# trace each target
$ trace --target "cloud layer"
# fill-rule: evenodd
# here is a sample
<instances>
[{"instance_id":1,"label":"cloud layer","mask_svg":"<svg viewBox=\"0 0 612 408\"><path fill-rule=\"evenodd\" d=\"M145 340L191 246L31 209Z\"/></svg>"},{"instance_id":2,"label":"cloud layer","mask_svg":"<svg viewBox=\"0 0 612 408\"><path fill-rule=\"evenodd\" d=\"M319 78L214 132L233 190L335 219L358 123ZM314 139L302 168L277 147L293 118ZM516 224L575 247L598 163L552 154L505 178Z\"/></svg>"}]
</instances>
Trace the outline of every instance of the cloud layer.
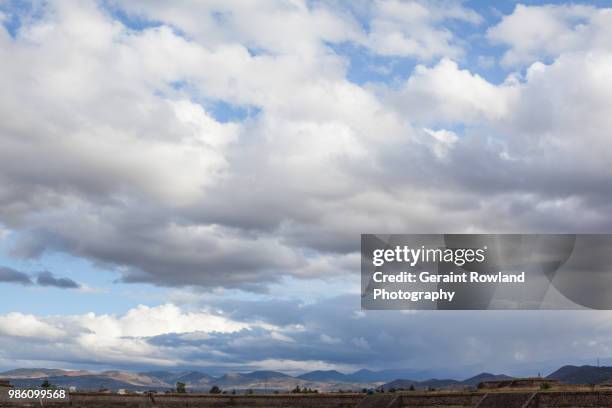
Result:
<instances>
[{"instance_id":1,"label":"cloud layer","mask_svg":"<svg viewBox=\"0 0 612 408\"><path fill-rule=\"evenodd\" d=\"M0 53L5 64L1 80L7 96L0 106L2 145L1 223L20 234L12 254L29 258L57 250L117 268L125 281L174 286L237 287L260 291L284 274L305 278L344 273L356 266L345 257L357 250L357 235L369 231L605 231L609 226L607 215L609 141L602 129L609 129L609 47L602 41L561 40L557 47L544 39L526 50L515 21L538 21L543 13L555 39L559 33L599 38L608 11L585 7L520 7L487 30L486 37L511 47L503 59L527 63L525 72L512 74L499 85L459 66L462 39L443 25L450 20L481 26L482 16L457 4L383 1L349 11L322 4L314 6L298 3L253 9L238 2L171 5L152 2L117 3L109 10L94 2L47 2L29 14L11 16L20 23L14 32L0 31ZM374 54L408 56L423 62L397 85L360 86L347 80L347 57L328 45L350 42ZM220 103L257 112L229 122L216 120L212 113ZM547 66L529 54L555 58ZM369 30L358 23L360 18L369 19ZM133 21L153 22L135 28ZM585 214L578 223L573 214Z\"/></svg>"},{"instance_id":2,"label":"cloud layer","mask_svg":"<svg viewBox=\"0 0 612 408\"><path fill-rule=\"evenodd\" d=\"M376 232L611 232L612 82L611 10L581 5L517 6L511 13L492 18L490 10L474 10L460 2L379 0L342 6L333 1L199 2L53 0L19 8L19 2L0 2L0 237L14 259L35 260L47 254L65 254L115 272L121 282L203 290L234 289L261 294L293 278L308 284L316 280L358 276L360 234ZM463 328L445 316L428 325L425 315L406 316L420 332L404 333L403 315L392 314L351 326L355 305L344 302L340 314L324 317L319 310L284 308L280 320L260 324L238 307L232 321L211 313L188 315L172 306L126 312L125 316L38 316L15 313L4 315L3 358L18 361L36 360L50 348L40 337L58 340L57 358L72 362L120 364L130 354L138 364L175 365L189 361L240 366L281 366L293 358L313 367L393 364L378 351L394 345L392 338L407 338L402 364L420 364L432 338L456 338L445 325L465 334L460 364L493 360L482 340L505 328L488 316L462 319ZM551 319L544 334L563 339L549 352L536 346L543 359L558 359L567 344L585 345L589 334L598 339L592 353L607 353L606 332L598 332L602 314L578 323L587 334L572 338L557 316ZM500 357L498 365L537 357L518 338L549 316L536 314L523 320L512 317L513 328L523 328L498 345L515 354ZM44 272L35 277L0 267L0 282L74 288L80 283ZM160 330L127 330L122 321L133 313L145 320L161 314ZM261 312L260 321L276 320L275 306ZM356 82L352 74L360 69L374 74ZM442 339L435 349L457 350ZM486 66L504 80L496 81L481 66ZM174 319L185 322L182 327L164 326ZM256 357L241 355L248 347ZM33 342L20 346L21 337Z\"/></svg>"},{"instance_id":3,"label":"cloud layer","mask_svg":"<svg viewBox=\"0 0 612 408\"><path fill-rule=\"evenodd\" d=\"M170 303L155 307L139 306L121 315L98 315L94 314L42 317L14 312L0 317L0 363L36 367L41 365L103 369L108 367L141 370L156 366L172 370L198 367L217 375L225 372L264 369L298 372L332 368L349 371L365 367L372 369L411 368L425 376L467 377L486 370L518 375L552 371L559 367L559 355L568 361L585 362L585 354L609 356L612 333L609 313L577 311L561 313L551 311L535 312L526 317L524 312L506 312L501 320L499 313L481 312L354 312L358 304L353 297L341 297L311 305L279 301L224 304L226 311L223 315L205 309L186 311ZM266 308L277 308L285 312L281 319L267 315Z\"/></svg>"}]
</instances>

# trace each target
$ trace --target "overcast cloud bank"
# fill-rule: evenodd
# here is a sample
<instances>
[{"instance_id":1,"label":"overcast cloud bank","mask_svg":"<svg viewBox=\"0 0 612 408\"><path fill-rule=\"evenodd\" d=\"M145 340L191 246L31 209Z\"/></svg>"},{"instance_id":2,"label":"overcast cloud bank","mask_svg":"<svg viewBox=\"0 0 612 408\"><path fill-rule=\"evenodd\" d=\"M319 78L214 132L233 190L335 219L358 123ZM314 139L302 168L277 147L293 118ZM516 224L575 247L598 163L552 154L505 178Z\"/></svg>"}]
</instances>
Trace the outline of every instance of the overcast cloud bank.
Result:
<instances>
[{"instance_id":1,"label":"overcast cloud bank","mask_svg":"<svg viewBox=\"0 0 612 408\"><path fill-rule=\"evenodd\" d=\"M585 5L518 5L505 15L459 2L380 1L345 4L334 2L192 2L51 0L24 5L19 2L0 2L0 234L14 259L35 260L46 254L65 254L113 271L121 282L206 291L224 289L263 294L291 279L309 282L334 278L359 279L359 234L377 232L611 232L612 86L612 10ZM170 304L129 310L123 315L34 316L15 312L2 316L0 365L39 365L52 347L55 364L119 364L180 366L194 360L200 365L297 369L436 364L451 360L459 367L492 365L500 369L533 361L558 361L610 355L608 313L464 314L460 320L448 314L361 314L356 295L312 303L302 298L286 304L279 322L270 309L251 316L239 305L198 303L191 312ZM44 272L36 277L37 286L73 288L81 284ZM31 285L35 280L18 270L1 268L0 281ZM126 330L123 322L135 315L144 322ZM358 69L370 72L364 82L350 79ZM397 350L397 355L387 355L380 350Z\"/></svg>"}]
</instances>

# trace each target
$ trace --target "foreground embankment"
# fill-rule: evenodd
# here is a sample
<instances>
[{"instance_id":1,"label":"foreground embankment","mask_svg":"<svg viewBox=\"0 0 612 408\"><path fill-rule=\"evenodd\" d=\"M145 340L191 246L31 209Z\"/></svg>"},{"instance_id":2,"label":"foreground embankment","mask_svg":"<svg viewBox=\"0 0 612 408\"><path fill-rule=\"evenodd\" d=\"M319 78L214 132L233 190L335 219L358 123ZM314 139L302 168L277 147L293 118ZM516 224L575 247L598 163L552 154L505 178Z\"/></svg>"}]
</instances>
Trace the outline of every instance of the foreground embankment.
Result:
<instances>
[{"instance_id":1,"label":"foreground embankment","mask_svg":"<svg viewBox=\"0 0 612 408\"><path fill-rule=\"evenodd\" d=\"M517 391L510 392L476 392L420 393L416 392L372 395L356 394L267 395L230 395L166 394L126 395L95 393L72 393L66 401L59 402L47 401L22 401L0 402L0 407L42 407L109 408L113 407L132 408L173 408L184 407L221 408L227 407L238 408L256 407L265 408L408 408L412 407L493 408L554 408L558 407L587 408L597 408L612 407L612 391Z\"/></svg>"}]
</instances>

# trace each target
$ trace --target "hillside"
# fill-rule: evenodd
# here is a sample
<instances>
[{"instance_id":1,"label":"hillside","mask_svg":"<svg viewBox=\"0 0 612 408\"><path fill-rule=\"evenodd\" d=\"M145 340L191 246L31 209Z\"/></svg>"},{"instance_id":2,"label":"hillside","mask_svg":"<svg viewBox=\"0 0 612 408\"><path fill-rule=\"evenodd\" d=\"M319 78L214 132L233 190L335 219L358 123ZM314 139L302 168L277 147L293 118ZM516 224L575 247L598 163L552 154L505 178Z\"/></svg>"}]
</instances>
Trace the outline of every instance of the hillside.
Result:
<instances>
[{"instance_id":1,"label":"hillside","mask_svg":"<svg viewBox=\"0 0 612 408\"><path fill-rule=\"evenodd\" d=\"M344 373L334 370L319 370L305 373L296 377L277 371L256 371L245 373L228 373L217 377L198 371L185 371L181 372L161 371L132 372L113 370L98 372L36 368L34 369L19 369L0 373L0 378L6 378L14 381L20 379L34 379L22 382L35 386L39 385L41 379L49 378L54 380L56 385L77 387L77 389L97 389L101 388L118 389L123 388L137 390L147 389L166 390L176 387L176 382L184 382L189 389L196 391L207 391L214 385L227 389L289 390L296 387L317 389L322 391L342 389L359 390L366 388L374 388L384 383L400 378L409 378L424 379L428 372L406 369L392 369L377 371L363 369L350 373Z\"/></svg>"},{"instance_id":2,"label":"hillside","mask_svg":"<svg viewBox=\"0 0 612 408\"><path fill-rule=\"evenodd\" d=\"M284 373L273 371L257 371L245 373L230 373L216 377L197 371L176 372L162 371L153 371L136 373L132 372L113 370L96 373L85 371L75 371L40 369L19 369L0 373L0 377L10 380L12 384L21 387L40 387L44 380L48 380L53 385L66 388L75 387L80 390L97 390L104 388L115 391L122 389L137 391L145 391L150 390L165 391L175 388L177 382L184 382L190 391L206 392L214 385L226 389L245 390L249 389L258 390L290 390L296 387L316 389L323 391L328 391L340 389L349 389L360 390L364 388L372 388L379 384L352 382L339 376L325 380L316 379L317 374L306 375L307 379L291 376Z\"/></svg>"},{"instance_id":3,"label":"hillside","mask_svg":"<svg viewBox=\"0 0 612 408\"><path fill-rule=\"evenodd\" d=\"M503 374L497 375L489 373L482 373L475 376L462 381L462 384L471 386L476 387L479 383L483 381L502 380L508 380L513 378Z\"/></svg>"},{"instance_id":4,"label":"hillside","mask_svg":"<svg viewBox=\"0 0 612 408\"><path fill-rule=\"evenodd\" d=\"M481 381L508 379L513 378L506 375L496 375L488 373L482 373L461 381L450 379L431 379L423 381L417 381L404 379L400 379L389 382L381 386L384 390L395 389L410 389L412 385L416 389L427 389L431 388L440 389L458 389L468 387L476 387Z\"/></svg>"},{"instance_id":5,"label":"hillside","mask_svg":"<svg viewBox=\"0 0 612 408\"><path fill-rule=\"evenodd\" d=\"M503 374L493 374L485 372L463 380L434 378L426 379L412 377L408 375L422 376L425 371L407 370L391 370L375 371L364 369L351 373L344 373L334 370L318 370L295 376L276 371L257 371L242 373L229 373L216 377L200 371L184 371L178 372L162 371L133 372L114 370L99 372L37 368L27 369L21 368L0 373L0 377L10 380L12 384L21 387L39 387L45 379L55 385L62 387L75 387L81 390L95 390L106 388L113 390L124 389L136 391L156 390L163 391L175 388L177 382L184 382L190 391L206 392L215 384L225 390L275 390L288 391L296 387L316 389L322 391L370 389L380 387L386 389L408 389L412 386L417 389L456 389L468 387L476 387L480 382L490 380L501 380L513 378ZM570 384L598 384L612 380L612 367L578 366L566 365L546 377Z\"/></svg>"},{"instance_id":6,"label":"hillside","mask_svg":"<svg viewBox=\"0 0 612 408\"><path fill-rule=\"evenodd\" d=\"M319 370L306 373L296 377L308 381L325 381L342 382L346 382L350 381L350 376L339 372L335 370L330 370L324 371Z\"/></svg>"},{"instance_id":7,"label":"hillside","mask_svg":"<svg viewBox=\"0 0 612 408\"><path fill-rule=\"evenodd\" d=\"M559 380L566 383L573 384L598 384L612 380L612 367L601 367L585 365L581 366L566 365L560 368L548 376L547 378Z\"/></svg>"}]
</instances>

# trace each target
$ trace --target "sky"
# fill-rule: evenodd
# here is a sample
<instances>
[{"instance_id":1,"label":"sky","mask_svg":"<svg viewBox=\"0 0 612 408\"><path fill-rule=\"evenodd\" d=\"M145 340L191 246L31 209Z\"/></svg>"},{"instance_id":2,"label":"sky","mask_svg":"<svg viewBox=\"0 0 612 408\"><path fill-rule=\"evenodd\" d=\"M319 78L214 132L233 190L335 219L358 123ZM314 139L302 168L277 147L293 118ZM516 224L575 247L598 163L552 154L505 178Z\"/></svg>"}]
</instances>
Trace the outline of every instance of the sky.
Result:
<instances>
[{"instance_id":1,"label":"sky","mask_svg":"<svg viewBox=\"0 0 612 408\"><path fill-rule=\"evenodd\" d=\"M299 373L316 369L341 370L407 368L442 376L466 377L484 371L521 375L546 374L564 364L612 363L612 314L604 311L401 312L360 310L359 243L361 233L612 233L612 113L612 9L603 2L370 1L298 0L230 1L0 0L0 368L29 367L146 370L195 368L214 374L262 369Z\"/></svg>"}]
</instances>

